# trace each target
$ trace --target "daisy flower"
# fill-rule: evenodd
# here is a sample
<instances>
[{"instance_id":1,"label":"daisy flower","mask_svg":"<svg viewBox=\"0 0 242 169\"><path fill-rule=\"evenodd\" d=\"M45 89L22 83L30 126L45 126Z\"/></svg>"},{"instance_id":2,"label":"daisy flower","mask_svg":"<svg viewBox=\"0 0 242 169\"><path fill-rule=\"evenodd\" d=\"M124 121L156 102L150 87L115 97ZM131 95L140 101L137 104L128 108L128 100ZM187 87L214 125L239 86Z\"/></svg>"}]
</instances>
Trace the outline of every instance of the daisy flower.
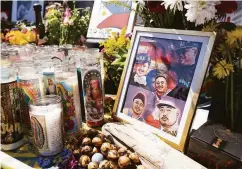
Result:
<instances>
[{"instance_id":1,"label":"daisy flower","mask_svg":"<svg viewBox=\"0 0 242 169\"><path fill-rule=\"evenodd\" d=\"M184 1L181 0L162 0L164 1L160 4L163 5L164 5L166 10L167 9L169 8L169 9L174 11L175 14L176 10L183 11L183 6L182 2Z\"/></svg>"},{"instance_id":2,"label":"daisy flower","mask_svg":"<svg viewBox=\"0 0 242 169\"><path fill-rule=\"evenodd\" d=\"M215 14L217 11L215 7L217 5L220 3L218 0L212 1L201 0L201 1L188 0L185 5L184 8L187 9L187 13L184 15L186 16L188 21L193 22L195 22L195 26L203 24L209 21L214 18L215 18Z\"/></svg>"},{"instance_id":3,"label":"daisy flower","mask_svg":"<svg viewBox=\"0 0 242 169\"><path fill-rule=\"evenodd\" d=\"M238 28L233 31L227 33L226 43L233 46L233 45L237 45L238 42L242 43L242 28Z\"/></svg>"},{"instance_id":4,"label":"daisy flower","mask_svg":"<svg viewBox=\"0 0 242 169\"><path fill-rule=\"evenodd\" d=\"M221 60L221 61L217 63L213 69L213 76L217 77L219 79L223 79L227 76L232 72L234 72L233 65L228 63L227 63L225 59Z\"/></svg>"}]
</instances>

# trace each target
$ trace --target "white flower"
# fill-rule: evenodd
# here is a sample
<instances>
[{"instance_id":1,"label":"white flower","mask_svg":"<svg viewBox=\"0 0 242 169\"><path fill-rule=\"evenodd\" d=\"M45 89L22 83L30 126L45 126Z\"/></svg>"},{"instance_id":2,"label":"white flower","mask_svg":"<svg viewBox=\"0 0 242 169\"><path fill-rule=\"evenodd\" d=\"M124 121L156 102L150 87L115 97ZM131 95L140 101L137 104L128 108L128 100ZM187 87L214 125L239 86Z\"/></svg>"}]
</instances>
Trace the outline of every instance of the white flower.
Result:
<instances>
[{"instance_id":1,"label":"white flower","mask_svg":"<svg viewBox=\"0 0 242 169\"><path fill-rule=\"evenodd\" d=\"M183 11L183 6L182 2L184 1L181 0L163 0L163 3L160 4L165 6L165 9L168 9L169 7L169 9L174 11L174 14L176 10Z\"/></svg>"},{"instance_id":2,"label":"white flower","mask_svg":"<svg viewBox=\"0 0 242 169\"><path fill-rule=\"evenodd\" d=\"M215 14L217 11L215 7L216 5L220 3L219 0L209 1L204 0L198 1L190 0L185 2L187 2L187 3L184 7L186 10L187 8L187 13L184 15L186 16L188 21L193 22L195 22L195 26L203 24L209 21L214 18L215 18Z\"/></svg>"},{"instance_id":3,"label":"white flower","mask_svg":"<svg viewBox=\"0 0 242 169\"><path fill-rule=\"evenodd\" d=\"M145 4L144 0L137 0L137 4L139 4L143 6L145 5Z\"/></svg>"}]
</instances>

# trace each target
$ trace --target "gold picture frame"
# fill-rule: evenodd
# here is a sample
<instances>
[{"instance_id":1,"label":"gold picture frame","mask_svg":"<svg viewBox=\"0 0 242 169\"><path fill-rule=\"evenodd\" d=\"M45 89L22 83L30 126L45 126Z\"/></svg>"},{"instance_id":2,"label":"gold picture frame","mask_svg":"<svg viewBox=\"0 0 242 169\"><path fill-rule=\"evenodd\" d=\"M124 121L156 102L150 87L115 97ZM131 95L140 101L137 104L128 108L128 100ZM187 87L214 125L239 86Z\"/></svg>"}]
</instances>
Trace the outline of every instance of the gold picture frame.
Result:
<instances>
[{"instance_id":1,"label":"gold picture frame","mask_svg":"<svg viewBox=\"0 0 242 169\"><path fill-rule=\"evenodd\" d=\"M206 32L182 30L167 29L140 27L135 26L133 33L130 48L122 76L113 110L113 117L121 121L143 126L149 131L155 134L174 148L183 152L186 140L194 114L198 98L205 74L208 66L209 60L216 34L213 32Z\"/></svg>"}]
</instances>

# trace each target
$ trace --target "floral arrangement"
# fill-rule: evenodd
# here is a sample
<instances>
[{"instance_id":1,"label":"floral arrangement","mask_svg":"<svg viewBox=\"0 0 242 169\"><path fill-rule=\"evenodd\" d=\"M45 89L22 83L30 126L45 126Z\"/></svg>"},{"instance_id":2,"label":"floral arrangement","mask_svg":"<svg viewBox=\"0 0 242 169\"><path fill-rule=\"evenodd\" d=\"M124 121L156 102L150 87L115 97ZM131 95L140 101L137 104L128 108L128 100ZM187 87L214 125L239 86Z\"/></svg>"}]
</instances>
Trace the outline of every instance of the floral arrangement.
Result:
<instances>
[{"instance_id":1,"label":"floral arrangement","mask_svg":"<svg viewBox=\"0 0 242 169\"><path fill-rule=\"evenodd\" d=\"M49 45L50 44L76 44L80 43L82 36L86 36L90 18L91 13L89 8L84 9L80 8L74 8L72 11L70 8L66 7L63 12L63 8L60 4L56 3L52 5L51 5L46 8L45 22L46 32Z\"/></svg>"},{"instance_id":2,"label":"floral arrangement","mask_svg":"<svg viewBox=\"0 0 242 169\"><path fill-rule=\"evenodd\" d=\"M203 26L213 20L222 20L227 13L231 13L237 9L237 5L235 1L222 1L216 0L212 1L202 0L195 1L191 0L174 0L152 1L147 1L139 0L139 7L137 11L139 15L144 19L145 26L154 27L170 28L185 29L196 29L201 30L202 26Z\"/></svg>"},{"instance_id":3,"label":"floral arrangement","mask_svg":"<svg viewBox=\"0 0 242 169\"><path fill-rule=\"evenodd\" d=\"M208 90L205 89L209 86L209 90L213 90L214 86L216 89L216 84L221 84L225 86L225 92L221 92L225 100L226 118L230 128L234 130L237 117L239 117L238 110L242 108L242 100L240 99L242 95L242 89L237 86L242 86L242 53L241 49L242 29L226 20L226 15L232 13L237 9L237 5L236 1L227 1L213 0L215 1L200 0L196 1L192 0L174 0L150 1L138 0L138 8L136 12L142 19L145 27L166 28L192 30L214 31L217 32L217 36L211 56L209 74L204 82L206 82L203 88L206 93L204 94L209 94ZM114 58L112 54L107 51L104 58L108 59L109 63L109 66L112 66L112 62L121 57ZM111 48L106 44L105 52L107 47L111 51L116 51L117 47ZM129 8L129 7L124 4L119 2L118 5ZM111 47L114 42L110 40L109 44ZM117 85L120 81L116 81Z\"/></svg>"},{"instance_id":4,"label":"floral arrangement","mask_svg":"<svg viewBox=\"0 0 242 169\"><path fill-rule=\"evenodd\" d=\"M212 52L211 59L210 58L211 67L210 74L206 80L207 84L209 81L213 83L210 87L212 89L217 88L216 84L225 86L224 98L225 98L225 106L226 120L231 129L235 129L238 122L236 119L240 116L238 114L242 107L242 98L241 100L242 92L242 88L240 87L242 83L242 27L237 27L231 23L213 23L205 27L203 31L217 31L217 38L215 42L214 48Z\"/></svg>"},{"instance_id":5,"label":"floral arrangement","mask_svg":"<svg viewBox=\"0 0 242 169\"><path fill-rule=\"evenodd\" d=\"M113 32L111 36L103 42L100 43L100 47L102 47L102 51L103 55L105 71L105 79L111 79L114 83L117 88L118 88L120 80L123 70L129 47L130 47L130 35L126 35L126 28L123 28L120 33L117 33Z\"/></svg>"},{"instance_id":6,"label":"floral arrangement","mask_svg":"<svg viewBox=\"0 0 242 169\"><path fill-rule=\"evenodd\" d=\"M2 40L4 38L4 40L9 42L10 44L15 45L23 45L33 42L37 41L36 40L36 36L35 31L28 30L26 29L21 30L23 31L12 29L14 30L12 30L5 35L7 36L3 37L2 36ZM1 35L3 36L3 34Z\"/></svg>"}]
</instances>

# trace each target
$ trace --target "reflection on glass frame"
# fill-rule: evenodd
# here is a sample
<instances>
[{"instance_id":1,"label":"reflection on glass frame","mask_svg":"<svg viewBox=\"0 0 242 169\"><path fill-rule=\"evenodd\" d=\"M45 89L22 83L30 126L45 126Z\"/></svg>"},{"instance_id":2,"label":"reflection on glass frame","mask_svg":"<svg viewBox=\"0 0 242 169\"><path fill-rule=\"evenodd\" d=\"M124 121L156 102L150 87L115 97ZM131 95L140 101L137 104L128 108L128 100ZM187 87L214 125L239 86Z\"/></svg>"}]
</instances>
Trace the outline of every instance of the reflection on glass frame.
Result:
<instances>
[{"instance_id":1,"label":"reflection on glass frame","mask_svg":"<svg viewBox=\"0 0 242 169\"><path fill-rule=\"evenodd\" d=\"M131 32L133 28L135 16L135 10L137 5L135 2L129 1L125 1L117 0L119 1L109 0L95 0L93 8L90 22L88 30L87 37L89 39L94 39L101 40L107 38L111 35L112 32L120 32L122 28L127 27L126 33L131 33ZM130 8L115 4L112 2L121 3L125 3L126 6L130 6Z\"/></svg>"},{"instance_id":2,"label":"reflection on glass frame","mask_svg":"<svg viewBox=\"0 0 242 169\"><path fill-rule=\"evenodd\" d=\"M191 124L197 101L208 64L215 37L215 33L207 32L161 29L153 28L135 27L131 42L132 46L129 52L129 56L126 61L126 65L121 80L113 112L116 117L121 120L145 127L151 132L159 136L165 141L178 150L183 151L187 135Z\"/></svg>"},{"instance_id":3,"label":"reflection on glass frame","mask_svg":"<svg viewBox=\"0 0 242 169\"><path fill-rule=\"evenodd\" d=\"M14 22L21 20L27 20L29 22L35 21L35 12L33 6L36 3L40 3L40 4L42 7L41 15L43 16L44 6L44 1L42 0L30 0L28 1L13 1L12 8L12 16L11 21Z\"/></svg>"}]
</instances>

